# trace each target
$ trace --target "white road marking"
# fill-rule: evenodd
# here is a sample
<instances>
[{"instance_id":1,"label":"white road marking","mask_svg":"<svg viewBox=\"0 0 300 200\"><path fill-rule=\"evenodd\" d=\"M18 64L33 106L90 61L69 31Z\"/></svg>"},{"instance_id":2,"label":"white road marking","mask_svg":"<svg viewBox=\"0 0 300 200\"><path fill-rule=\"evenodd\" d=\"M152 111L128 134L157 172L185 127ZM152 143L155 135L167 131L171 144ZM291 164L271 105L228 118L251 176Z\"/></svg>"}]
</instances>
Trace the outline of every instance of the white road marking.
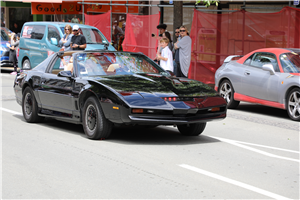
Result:
<instances>
[{"instance_id":1,"label":"white road marking","mask_svg":"<svg viewBox=\"0 0 300 200\"><path fill-rule=\"evenodd\" d=\"M4 108L0 107L0 110L14 114L19 115L24 115L22 113L14 111Z\"/></svg>"},{"instance_id":2,"label":"white road marking","mask_svg":"<svg viewBox=\"0 0 300 200\"><path fill-rule=\"evenodd\" d=\"M240 147L257 153L267 156L277 158L291 161L298 162L300 163L300 160L286 157L280 156L266 152L261 150L246 146L247 145L240 144L238 143L243 143L245 142L241 142L227 139L217 137L209 136L212 138L217 139L224 142ZM259 146L263 147L268 148L268 146L258 145L255 146ZM274 149L280 150L280 148L276 148L272 147ZM300 152L294 151L292 152L294 153L298 153ZM252 143L248 143L250 146L251 144ZM290 150L284 150L287 151L292 151ZM254 144L252 144L252 145L256 145Z\"/></svg>"},{"instance_id":3,"label":"white road marking","mask_svg":"<svg viewBox=\"0 0 300 200\"><path fill-rule=\"evenodd\" d=\"M239 143L244 144L255 146L266 148L277 150L289 152L294 153L300 154L300 152L298 151L291 150L285 149L274 147L263 145L256 144L244 142L240 141L232 140L231 141ZM214 137L212 138L219 139L224 139L222 138Z\"/></svg>"},{"instance_id":4,"label":"white road marking","mask_svg":"<svg viewBox=\"0 0 300 200\"><path fill-rule=\"evenodd\" d=\"M219 180L235 185L260 194L276 199L285 200L292 200L288 198L271 192L255 187L251 185L246 184L238 181L233 180L217 174L194 167L186 164L180 164L179 166L186 169L202 174Z\"/></svg>"}]
</instances>

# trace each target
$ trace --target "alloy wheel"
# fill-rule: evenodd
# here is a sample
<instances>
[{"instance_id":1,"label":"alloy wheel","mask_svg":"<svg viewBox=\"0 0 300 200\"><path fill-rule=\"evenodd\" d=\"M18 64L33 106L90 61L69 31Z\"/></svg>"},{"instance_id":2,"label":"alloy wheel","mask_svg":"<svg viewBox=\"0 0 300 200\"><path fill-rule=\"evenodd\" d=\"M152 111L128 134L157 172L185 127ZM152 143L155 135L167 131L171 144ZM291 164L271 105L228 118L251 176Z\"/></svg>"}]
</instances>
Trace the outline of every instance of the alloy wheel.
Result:
<instances>
[{"instance_id":1,"label":"alloy wheel","mask_svg":"<svg viewBox=\"0 0 300 200\"><path fill-rule=\"evenodd\" d=\"M295 119L300 117L300 92L296 90L290 94L288 101L288 110L291 116Z\"/></svg>"},{"instance_id":2,"label":"alloy wheel","mask_svg":"<svg viewBox=\"0 0 300 200\"><path fill-rule=\"evenodd\" d=\"M91 131L94 131L96 129L97 125L97 114L96 109L93 105L89 105L86 110L86 123L88 127Z\"/></svg>"},{"instance_id":3,"label":"alloy wheel","mask_svg":"<svg viewBox=\"0 0 300 200\"><path fill-rule=\"evenodd\" d=\"M25 113L29 118L32 113L33 106L32 101L32 97L30 93L27 93L25 97Z\"/></svg>"},{"instance_id":4,"label":"alloy wheel","mask_svg":"<svg viewBox=\"0 0 300 200\"><path fill-rule=\"evenodd\" d=\"M229 103L231 99L232 91L231 86L226 82L224 83L223 83L221 87L219 92L221 96L225 99L227 103Z\"/></svg>"}]
</instances>

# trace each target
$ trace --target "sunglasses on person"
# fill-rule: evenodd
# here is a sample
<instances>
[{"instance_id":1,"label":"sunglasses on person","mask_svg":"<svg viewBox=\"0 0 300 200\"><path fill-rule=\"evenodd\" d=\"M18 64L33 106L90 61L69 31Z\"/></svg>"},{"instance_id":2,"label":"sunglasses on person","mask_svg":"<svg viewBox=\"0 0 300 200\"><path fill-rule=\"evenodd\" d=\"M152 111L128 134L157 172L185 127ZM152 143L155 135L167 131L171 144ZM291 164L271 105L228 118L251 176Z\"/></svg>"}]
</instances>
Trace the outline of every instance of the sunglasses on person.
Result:
<instances>
[{"instance_id":1,"label":"sunglasses on person","mask_svg":"<svg viewBox=\"0 0 300 200\"><path fill-rule=\"evenodd\" d=\"M186 32L186 30L180 30L180 32Z\"/></svg>"},{"instance_id":2,"label":"sunglasses on person","mask_svg":"<svg viewBox=\"0 0 300 200\"><path fill-rule=\"evenodd\" d=\"M176 32L174 33L178 33L180 32Z\"/></svg>"},{"instance_id":3,"label":"sunglasses on person","mask_svg":"<svg viewBox=\"0 0 300 200\"><path fill-rule=\"evenodd\" d=\"M71 30L69 29L65 28L67 29L64 30Z\"/></svg>"},{"instance_id":4,"label":"sunglasses on person","mask_svg":"<svg viewBox=\"0 0 300 200\"><path fill-rule=\"evenodd\" d=\"M74 30L73 29L73 33L75 31L75 32L79 30Z\"/></svg>"}]
</instances>

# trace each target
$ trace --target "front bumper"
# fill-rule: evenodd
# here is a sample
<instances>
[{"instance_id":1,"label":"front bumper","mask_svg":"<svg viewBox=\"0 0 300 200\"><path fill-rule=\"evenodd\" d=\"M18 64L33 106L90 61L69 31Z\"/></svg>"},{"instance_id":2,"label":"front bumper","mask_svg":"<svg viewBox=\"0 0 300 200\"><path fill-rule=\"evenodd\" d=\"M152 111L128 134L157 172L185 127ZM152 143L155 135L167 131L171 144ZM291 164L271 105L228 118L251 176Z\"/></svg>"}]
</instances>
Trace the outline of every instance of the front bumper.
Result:
<instances>
[{"instance_id":1,"label":"front bumper","mask_svg":"<svg viewBox=\"0 0 300 200\"><path fill-rule=\"evenodd\" d=\"M202 113L191 114L179 115L157 115L141 114L137 115L137 114L133 115L129 115L130 123L137 124L146 124L165 125L184 124L188 124L206 122L223 119L226 118L226 107L222 109L224 111L210 113L205 111Z\"/></svg>"}]
</instances>

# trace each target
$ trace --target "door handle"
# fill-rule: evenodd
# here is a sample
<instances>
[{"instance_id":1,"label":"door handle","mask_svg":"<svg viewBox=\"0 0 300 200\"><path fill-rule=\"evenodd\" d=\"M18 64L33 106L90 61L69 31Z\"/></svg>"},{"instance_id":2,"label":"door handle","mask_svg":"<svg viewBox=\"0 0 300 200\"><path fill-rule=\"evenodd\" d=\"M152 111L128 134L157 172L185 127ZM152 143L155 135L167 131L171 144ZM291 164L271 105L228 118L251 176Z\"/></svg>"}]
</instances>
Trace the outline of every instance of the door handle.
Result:
<instances>
[{"instance_id":1,"label":"door handle","mask_svg":"<svg viewBox=\"0 0 300 200\"><path fill-rule=\"evenodd\" d=\"M247 75L250 75L250 72L246 72L243 74Z\"/></svg>"}]
</instances>

